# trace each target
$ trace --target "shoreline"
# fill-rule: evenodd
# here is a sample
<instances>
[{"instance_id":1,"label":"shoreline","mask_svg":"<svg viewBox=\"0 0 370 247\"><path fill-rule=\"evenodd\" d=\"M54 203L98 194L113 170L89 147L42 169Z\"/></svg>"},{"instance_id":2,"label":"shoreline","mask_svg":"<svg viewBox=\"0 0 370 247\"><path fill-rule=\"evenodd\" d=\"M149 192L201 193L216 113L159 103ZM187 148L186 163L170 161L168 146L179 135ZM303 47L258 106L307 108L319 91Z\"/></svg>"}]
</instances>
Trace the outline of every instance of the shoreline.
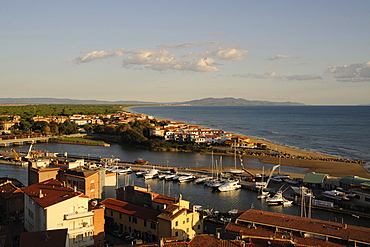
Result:
<instances>
[{"instance_id":1,"label":"shoreline","mask_svg":"<svg viewBox=\"0 0 370 247\"><path fill-rule=\"evenodd\" d=\"M306 173L313 172L327 174L333 177L357 176L370 179L370 173L365 169L363 161L352 160L332 155L328 155L316 152L303 150L298 149L264 140L259 138L246 136L253 142L266 144L269 150L278 152L283 155L279 160L279 156L273 156L250 154L243 154L245 157L258 159L261 163L270 164L279 164L280 159L280 165L303 168L308 169ZM125 111L130 112L127 108L140 107L138 106L132 106L124 108ZM165 119L156 117L152 116L158 120L167 120ZM251 152L255 150L247 150Z\"/></svg>"}]
</instances>

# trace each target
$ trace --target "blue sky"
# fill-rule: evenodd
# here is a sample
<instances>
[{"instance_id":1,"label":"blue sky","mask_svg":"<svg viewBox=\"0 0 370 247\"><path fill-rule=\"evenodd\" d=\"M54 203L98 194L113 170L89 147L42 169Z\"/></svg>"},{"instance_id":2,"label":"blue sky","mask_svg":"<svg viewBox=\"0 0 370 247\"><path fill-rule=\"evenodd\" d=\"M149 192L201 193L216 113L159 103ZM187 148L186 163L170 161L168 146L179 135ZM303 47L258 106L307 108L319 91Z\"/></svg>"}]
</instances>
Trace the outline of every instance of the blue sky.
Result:
<instances>
[{"instance_id":1,"label":"blue sky","mask_svg":"<svg viewBox=\"0 0 370 247\"><path fill-rule=\"evenodd\" d=\"M31 98L40 97L107 100L132 100L162 102L177 102L210 97L233 97L251 100L292 101L316 105L345 105L370 104L370 1L317 0L303 1L294 0L264 1L235 0L221 1L214 0L192 1L165 0L105 1L29 1L5 0L0 2L0 98Z\"/></svg>"}]
</instances>

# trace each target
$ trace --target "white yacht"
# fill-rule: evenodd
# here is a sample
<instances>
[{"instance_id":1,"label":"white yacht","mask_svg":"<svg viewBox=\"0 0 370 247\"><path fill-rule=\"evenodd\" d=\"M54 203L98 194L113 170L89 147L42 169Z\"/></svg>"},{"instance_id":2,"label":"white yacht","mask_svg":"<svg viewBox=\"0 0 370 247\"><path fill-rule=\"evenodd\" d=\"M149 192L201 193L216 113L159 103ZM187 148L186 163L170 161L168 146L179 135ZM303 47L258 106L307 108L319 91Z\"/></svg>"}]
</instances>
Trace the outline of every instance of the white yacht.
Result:
<instances>
[{"instance_id":1,"label":"white yacht","mask_svg":"<svg viewBox=\"0 0 370 247\"><path fill-rule=\"evenodd\" d=\"M202 175L201 177L197 178L194 180L194 184L198 184L202 183L209 178L207 175Z\"/></svg>"},{"instance_id":2,"label":"white yacht","mask_svg":"<svg viewBox=\"0 0 370 247\"><path fill-rule=\"evenodd\" d=\"M157 176L158 176L159 170L154 168L150 170L149 169L148 173L144 174L144 179L151 179Z\"/></svg>"},{"instance_id":3,"label":"white yacht","mask_svg":"<svg viewBox=\"0 0 370 247\"><path fill-rule=\"evenodd\" d=\"M284 198L283 196L283 192L280 190L278 190L274 196L267 199L266 198L266 202L270 205L291 205L292 203L292 201L290 201Z\"/></svg>"},{"instance_id":4,"label":"white yacht","mask_svg":"<svg viewBox=\"0 0 370 247\"><path fill-rule=\"evenodd\" d=\"M240 185L238 180L235 180L231 181L227 181L222 185L218 187L218 190L221 192L236 190L242 187L240 186L242 185Z\"/></svg>"},{"instance_id":5,"label":"white yacht","mask_svg":"<svg viewBox=\"0 0 370 247\"><path fill-rule=\"evenodd\" d=\"M191 181L195 179L195 176L193 175L183 175L185 176L180 176L178 179L179 183L187 182Z\"/></svg>"}]
</instances>

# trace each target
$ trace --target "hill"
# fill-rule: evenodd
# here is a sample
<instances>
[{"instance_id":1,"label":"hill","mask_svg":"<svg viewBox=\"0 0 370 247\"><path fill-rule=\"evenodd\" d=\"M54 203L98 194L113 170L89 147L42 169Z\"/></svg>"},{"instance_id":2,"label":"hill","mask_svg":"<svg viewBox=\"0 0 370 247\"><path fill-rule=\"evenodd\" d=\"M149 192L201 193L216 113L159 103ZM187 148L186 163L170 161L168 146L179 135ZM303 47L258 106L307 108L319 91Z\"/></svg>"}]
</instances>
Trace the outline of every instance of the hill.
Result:
<instances>
[{"instance_id":1,"label":"hill","mask_svg":"<svg viewBox=\"0 0 370 247\"><path fill-rule=\"evenodd\" d=\"M166 103L156 102L132 101L111 101L89 100L64 99L52 98L0 98L0 105L23 105L32 104L36 105L49 104L99 104L132 105L155 104L173 104L194 105L217 106L255 106L259 105L261 106L294 105L303 105L305 104L294 102L281 102L259 101L252 101L240 98L225 97L227 98L207 98L196 100L181 102Z\"/></svg>"},{"instance_id":2,"label":"hill","mask_svg":"<svg viewBox=\"0 0 370 247\"><path fill-rule=\"evenodd\" d=\"M240 98L237 98L228 97L224 98L206 98L198 100L194 100L185 102L183 102L183 104L196 105L206 105L210 106L215 105L213 106L219 105L219 106L223 105L228 106L275 106L280 105L278 106L299 105L303 105L305 104L294 102L280 102L258 101L252 101Z\"/></svg>"}]
</instances>

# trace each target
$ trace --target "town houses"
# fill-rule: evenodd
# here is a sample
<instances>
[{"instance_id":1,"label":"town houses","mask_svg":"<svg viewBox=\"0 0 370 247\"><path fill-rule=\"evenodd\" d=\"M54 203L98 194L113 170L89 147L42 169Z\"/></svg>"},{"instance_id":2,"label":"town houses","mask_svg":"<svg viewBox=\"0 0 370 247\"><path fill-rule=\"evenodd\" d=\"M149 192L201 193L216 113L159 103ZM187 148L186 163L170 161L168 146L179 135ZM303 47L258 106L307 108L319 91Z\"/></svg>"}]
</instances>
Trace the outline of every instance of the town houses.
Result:
<instances>
[{"instance_id":1,"label":"town houses","mask_svg":"<svg viewBox=\"0 0 370 247\"><path fill-rule=\"evenodd\" d=\"M54 123L61 124L68 120L73 123L79 126L80 132L87 133L86 125L100 125L114 129L117 125L127 124L135 122L147 122L150 126L149 135L163 138L167 141L194 142L194 143L211 145L216 144L227 144L233 146L248 148L252 148L263 145L263 144L252 142L249 138L233 134L222 130L212 129L196 125L190 125L182 122L166 120L158 120L151 116L128 112L121 112L123 113L111 114L88 115L78 114L74 114L70 116L41 116L33 117L32 121L36 122L41 121L49 123ZM0 117L7 117L9 121L0 122L0 131L7 133L10 133L11 128L17 126L22 119L18 116L3 115Z\"/></svg>"}]
</instances>

